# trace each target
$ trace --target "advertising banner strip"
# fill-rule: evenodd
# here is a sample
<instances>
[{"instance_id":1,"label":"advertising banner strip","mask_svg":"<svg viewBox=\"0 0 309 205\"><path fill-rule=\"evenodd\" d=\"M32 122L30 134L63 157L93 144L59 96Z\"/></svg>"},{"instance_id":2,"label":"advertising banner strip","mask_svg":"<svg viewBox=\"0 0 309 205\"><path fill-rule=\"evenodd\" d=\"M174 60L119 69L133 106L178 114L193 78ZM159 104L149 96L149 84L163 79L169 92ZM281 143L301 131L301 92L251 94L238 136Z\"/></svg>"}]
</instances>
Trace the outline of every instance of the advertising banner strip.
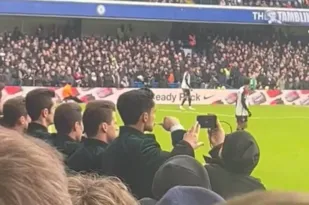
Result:
<instances>
[{"instance_id":1,"label":"advertising banner strip","mask_svg":"<svg viewBox=\"0 0 309 205\"><path fill-rule=\"evenodd\" d=\"M284 9L262 8L253 8L216 6L188 5L182 4L177 6L165 4L118 2L88 1L36 1L0 0L0 15L42 16L61 17L67 17L115 19L146 20L169 21L194 22L224 23L245 24L278 24L309 25L309 11L298 9Z\"/></svg>"},{"instance_id":2,"label":"advertising banner strip","mask_svg":"<svg viewBox=\"0 0 309 205\"><path fill-rule=\"evenodd\" d=\"M309 90L257 90L249 95L248 99L249 105L296 105L309 106ZM196 89L192 94L192 101L193 105L234 105L237 98L237 90L218 90ZM123 93L133 89L100 88L73 88L73 94L85 102L88 102L92 100L109 100L116 103L119 96ZM157 104L170 105L179 105L184 97L182 89L152 89L155 95L154 99ZM25 96L30 91L39 87L28 87L6 86L2 93L3 97L1 103L2 103L11 98L19 96ZM59 102L63 99L62 92L62 88L51 88L50 89L55 91L57 99Z\"/></svg>"}]
</instances>

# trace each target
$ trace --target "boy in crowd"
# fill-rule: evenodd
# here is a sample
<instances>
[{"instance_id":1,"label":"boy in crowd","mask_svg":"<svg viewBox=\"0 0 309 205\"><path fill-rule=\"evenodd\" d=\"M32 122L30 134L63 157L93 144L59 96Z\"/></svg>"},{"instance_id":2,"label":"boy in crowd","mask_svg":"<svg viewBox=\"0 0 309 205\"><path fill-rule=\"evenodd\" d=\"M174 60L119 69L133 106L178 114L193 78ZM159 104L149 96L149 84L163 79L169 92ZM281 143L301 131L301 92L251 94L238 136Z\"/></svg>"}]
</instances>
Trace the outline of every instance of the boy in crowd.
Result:
<instances>
[{"instance_id":1,"label":"boy in crowd","mask_svg":"<svg viewBox=\"0 0 309 205\"><path fill-rule=\"evenodd\" d=\"M83 120L84 130L87 136L87 137L83 142L81 146L67 161L67 166L71 169L78 172L82 171L87 172L98 171L101 167L101 155L105 150L108 144L115 139L118 135L119 129L117 124L115 104L109 101L101 100L95 100L87 104L85 111L83 115Z\"/></svg>"},{"instance_id":2,"label":"boy in crowd","mask_svg":"<svg viewBox=\"0 0 309 205\"><path fill-rule=\"evenodd\" d=\"M28 115L26 108L25 102L25 98L23 97L16 97L8 100L4 103L3 108L3 116L1 120L1 125L2 125L10 129L16 130L17 131L22 134L27 130L28 126L28 125L31 121L30 117Z\"/></svg>"},{"instance_id":3,"label":"boy in crowd","mask_svg":"<svg viewBox=\"0 0 309 205\"><path fill-rule=\"evenodd\" d=\"M54 112L56 105L53 99L55 96L55 92L51 90L43 88L39 88L31 91L27 93L25 102L27 111L32 121L29 125L28 128L28 133L29 135L43 140L52 145L53 143L51 139L51 136L48 131L48 126L52 125L53 124L54 116Z\"/></svg>"},{"instance_id":4,"label":"boy in crowd","mask_svg":"<svg viewBox=\"0 0 309 205\"><path fill-rule=\"evenodd\" d=\"M82 110L80 106L76 103L65 103L58 106L55 111L54 118L54 123L57 133L52 135L53 145L62 153L68 158L79 146L79 142L81 141L83 132L82 115Z\"/></svg>"}]
</instances>

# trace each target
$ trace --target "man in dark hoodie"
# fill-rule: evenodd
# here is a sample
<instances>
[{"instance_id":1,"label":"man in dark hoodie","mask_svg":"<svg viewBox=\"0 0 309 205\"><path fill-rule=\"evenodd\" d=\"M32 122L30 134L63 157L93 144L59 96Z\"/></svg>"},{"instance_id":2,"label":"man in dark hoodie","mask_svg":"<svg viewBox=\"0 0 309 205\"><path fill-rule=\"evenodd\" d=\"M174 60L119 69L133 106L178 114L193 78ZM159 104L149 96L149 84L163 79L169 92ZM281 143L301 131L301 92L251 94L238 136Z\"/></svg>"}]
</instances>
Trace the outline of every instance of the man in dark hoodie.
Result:
<instances>
[{"instance_id":1,"label":"man in dark hoodie","mask_svg":"<svg viewBox=\"0 0 309 205\"><path fill-rule=\"evenodd\" d=\"M264 185L257 179L251 176L250 176L259 161L260 153L257 143L250 133L243 131L238 131L225 136L225 133L219 121L217 124L217 128L209 133L209 140L213 148L209 153L212 158L205 157L206 164L205 167L209 174L212 190L222 196L223 198L228 199L232 197L258 190L265 190Z\"/></svg>"},{"instance_id":2,"label":"man in dark hoodie","mask_svg":"<svg viewBox=\"0 0 309 205\"><path fill-rule=\"evenodd\" d=\"M113 102L102 100L95 100L87 104L83 117L84 130L87 136L87 138L83 140L81 147L76 150L67 160L67 166L72 170L79 172L96 172L101 169L101 160L102 154L105 150L109 143L115 139L118 136L119 128L117 124L116 111L115 105Z\"/></svg>"},{"instance_id":3,"label":"man in dark hoodie","mask_svg":"<svg viewBox=\"0 0 309 205\"><path fill-rule=\"evenodd\" d=\"M55 96L55 92L51 90L43 88L39 88L31 91L27 94L25 99L27 112L30 117L32 121L28 127L27 133L31 136L41 139L45 141L51 145L53 145L52 141L51 136L48 131L48 126L53 124L54 117L54 113L56 106L56 104L53 99Z\"/></svg>"},{"instance_id":4,"label":"man in dark hoodie","mask_svg":"<svg viewBox=\"0 0 309 205\"><path fill-rule=\"evenodd\" d=\"M80 140L81 142L83 132L82 115L82 110L80 106L76 103L65 103L58 106L55 111L54 118L54 125L58 133L52 134L52 138L54 147L56 147L58 151L65 155L65 159L66 158L73 154L80 145Z\"/></svg>"}]
</instances>

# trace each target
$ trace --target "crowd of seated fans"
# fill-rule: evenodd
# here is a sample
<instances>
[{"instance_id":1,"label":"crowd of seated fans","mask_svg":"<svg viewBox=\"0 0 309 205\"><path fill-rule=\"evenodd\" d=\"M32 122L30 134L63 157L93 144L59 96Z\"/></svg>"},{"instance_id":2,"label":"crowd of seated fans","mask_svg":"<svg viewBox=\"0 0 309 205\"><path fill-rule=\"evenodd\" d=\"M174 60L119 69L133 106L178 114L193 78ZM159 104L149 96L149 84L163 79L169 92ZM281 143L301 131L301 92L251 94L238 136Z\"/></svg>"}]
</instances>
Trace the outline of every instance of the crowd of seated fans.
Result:
<instances>
[{"instance_id":1,"label":"crowd of seated fans","mask_svg":"<svg viewBox=\"0 0 309 205\"><path fill-rule=\"evenodd\" d=\"M136 0L131 0L136 2L140 1L141 2L164 3L176 3L187 4L185 3L192 4L199 4L210 5L231 6L238 6L259 7L267 7L288 8L308 8L309 4L308 0L186 0Z\"/></svg>"},{"instance_id":2,"label":"crowd of seated fans","mask_svg":"<svg viewBox=\"0 0 309 205\"><path fill-rule=\"evenodd\" d=\"M199 124L194 124L187 132L176 117L166 116L161 125L172 137L173 150L168 152L161 149L153 134L145 134L153 129L155 110L154 94L149 89L145 88L129 91L120 96L116 105L109 101L97 100L88 103L82 116L80 104L64 102L57 106L53 99L55 92L45 88L39 88L31 91L24 97L13 98L4 103L0 129L0 171L1 189L0 200L3 204L18 205L170 205L251 205L264 204L268 205L287 204L309 204L309 195L304 193L266 191L264 186L260 179L255 178L250 175L258 164L260 157L259 147L253 136L245 131L237 131L226 135L219 121L216 128L207 133L212 147L204 166L195 159L194 150L202 148L198 140L200 128ZM119 128L115 116L116 108L125 124ZM54 123L57 133L49 133L48 126ZM7 114L13 110L15 115Z\"/></svg>"},{"instance_id":3,"label":"crowd of seated fans","mask_svg":"<svg viewBox=\"0 0 309 205\"><path fill-rule=\"evenodd\" d=\"M59 86L65 83L71 83L76 86L89 87L133 87L146 85L150 87L178 87L184 71L192 67L194 71L191 80L193 88L238 88L244 77L256 78L260 89L268 88L289 89L309 89L309 64L308 43L302 40L290 41L288 37L283 37L270 32L260 31L254 31L244 33L238 31L226 33L219 30L210 30L196 33L191 35L189 40L178 38L169 38L165 40L159 40L152 37L133 37L122 35L117 37L107 36L99 38L92 37L74 38L68 38L61 35L51 35L44 37L39 32L35 35L24 35L16 29L13 33L7 33L0 37L0 80L7 85L40 86Z\"/></svg>"}]
</instances>

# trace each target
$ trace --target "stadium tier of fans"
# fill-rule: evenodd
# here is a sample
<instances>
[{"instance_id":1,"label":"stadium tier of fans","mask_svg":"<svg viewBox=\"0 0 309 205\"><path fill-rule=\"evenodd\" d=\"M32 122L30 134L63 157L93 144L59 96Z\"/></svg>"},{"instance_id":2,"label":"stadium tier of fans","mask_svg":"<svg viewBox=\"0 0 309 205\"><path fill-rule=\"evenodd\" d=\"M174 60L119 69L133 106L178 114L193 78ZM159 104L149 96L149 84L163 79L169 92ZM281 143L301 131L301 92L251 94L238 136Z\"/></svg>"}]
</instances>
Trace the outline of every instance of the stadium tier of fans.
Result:
<instances>
[{"instance_id":1,"label":"stadium tier of fans","mask_svg":"<svg viewBox=\"0 0 309 205\"><path fill-rule=\"evenodd\" d=\"M275 89L309 89L309 73L308 40L294 39L286 33L275 32L269 27L257 30L252 27L247 30L221 30L217 28L202 30L190 28L190 32L181 30L176 34L165 40L160 40L154 36L150 37L146 36L136 37L120 30L118 36L92 37L65 37L65 35L52 32L48 35L43 35L44 27L40 27L35 35L24 35L16 28L14 32L4 34L0 39L0 80L7 85L40 86L60 86L66 83L71 83L76 86L89 87L143 87L143 86L164 88L168 87L173 88L179 87L184 71L191 67L194 71L191 80L192 88L239 88L245 77L257 79L257 88L262 89L268 88Z\"/></svg>"},{"instance_id":2,"label":"stadium tier of fans","mask_svg":"<svg viewBox=\"0 0 309 205\"><path fill-rule=\"evenodd\" d=\"M290 0L292 1L286 0L146 0L139 0L142 2L150 2L171 3L177 3L198 4L211 5L232 6L246 6L265 7L270 7L291 8L308 8L309 4L308 0ZM138 0L134 0L132 1L139 2Z\"/></svg>"},{"instance_id":3,"label":"stadium tier of fans","mask_svg":"<svg viewBox=\"0 0 309 205\"><path fill-rule=\"evenodd\" d=\"M160 147L153 134L144 134L152 131L155 124L155 104L152 91L146 88L132 90L124 93L118 98L117 105L109 101L97 100L88 103L83 114L80 105L75 103L64 103L57 105L53 100L55 92L44 88L39 88L31 91L25 97L18 97L7 100L4 104L0 130L0 169L1 189L0 200L2 204L19 205L176 205L213 205L217 204L238 205L252 205L265 204L269 205L286 204L292 205L309 203L309 194L266 191L261 181L251 175L260 158L260 153L258 145L253 136L245 131L237 131L226 135L219 121L216 127L207 133L201 134L209 138L212 148L205 160L207 164L203 165L195 159L194 150L202 146L198 139L200 132L200 125L196 123L186 132L178 119L173 117L165 117L160 125L171 137L173 148L171 152L163 151ZM119 130L116 117L116 108L124 124ZM53 123L58 133L49 133L48 128Z\"/></svg>"}]
</instances>

